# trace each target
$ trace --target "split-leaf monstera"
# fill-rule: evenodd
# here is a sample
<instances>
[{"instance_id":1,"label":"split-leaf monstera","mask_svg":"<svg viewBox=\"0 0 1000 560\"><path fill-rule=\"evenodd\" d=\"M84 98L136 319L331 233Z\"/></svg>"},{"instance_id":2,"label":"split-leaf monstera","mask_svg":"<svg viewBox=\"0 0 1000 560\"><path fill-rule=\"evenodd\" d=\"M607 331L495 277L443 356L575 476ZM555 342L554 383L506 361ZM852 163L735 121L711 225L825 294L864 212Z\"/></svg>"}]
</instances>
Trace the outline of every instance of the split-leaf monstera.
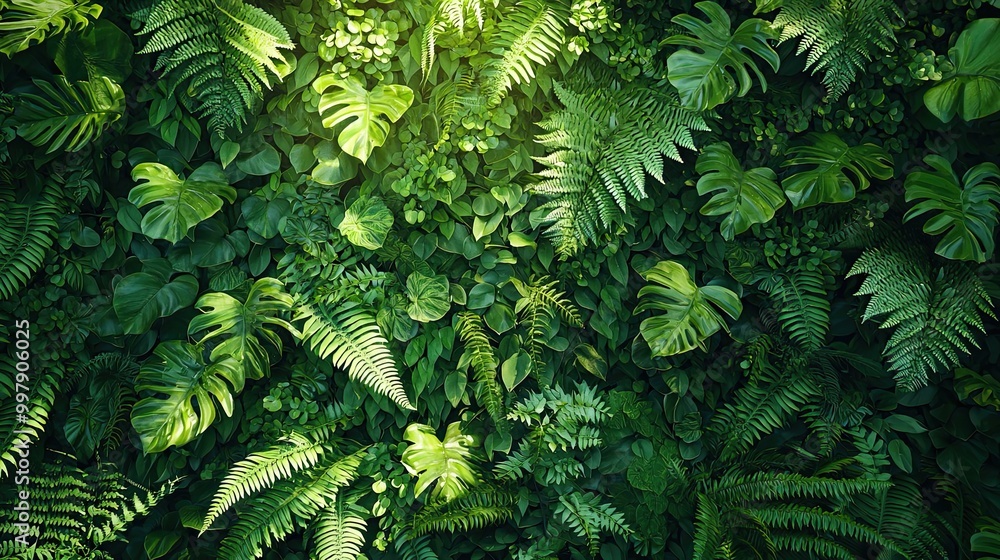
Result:
<instances>
[{"instance_id":1,"label":"split-leaf monstera","mask_svg":"<svg viewBox=\"0 0 1000 560\"><path fill-rule=\"evenodd\" d=\"M222 208L224 199L231 203L235 202L237 192L229 184L220 166L212 161L203 165L189 175L186 179L182 179L167 166L157 163L143 163L136 166L132 172L133 179L147 181L133 188L129 194L129 201L139 208L156 203L161 203L146 213L141 222L142 233L156 239L165 239L174 243L181 241L192 227L212 216Z\"/></svg>"},{"instance_id":2,"label":"split-leaf monstera","mask_svg":"<svg viewBox=\"0 0 1000 560\"><path fill-rule=\"evenodd\" d=\"M388 137L390 125L400 119L413 102L414 94L409 87L401 85L379 85L369 92L359 79L352 77L345 80L335 74L326 74L313 81L313 89L322 95L319 102L319 108L324 126L331 129L347 122L338 137L339 145L347 153L366 163L375 148L383 145ZM331 93L323 93L332 87L337 88Z\"/></svg>"},{"instance_id":3,"label":"split-leaf monstera","mask_svg":"<svg viewBox=\"0 0 1000 560\"><path fill-rule=\"evenodd\" d=\"M664 312L645 319L640 326L641 335L649 345L653 356L669 356L683 353L698 348L705 349L703 341L721 329L729 331L725 321L712 305L715 305L734 320L740 316L743 306L737 294L721 286L697 286L683 265L674 261L662 261L641 275L649 284L639 290L639 303L635 310L636 314L649 310Z\"/></svg>"},{"instance_id":4,"label":"split-leaf monstera","mask_svg":"<svg viewBox=\"0 0 1000 560\"><path fill-rule=\"evenodd\" d=\"M723 142L707 146L697 161L696 172L703 174L697 184L698 193L703 196L718 191L701 209L702 214L712 216L725 215L720 229L723 236L727 241L746 231L754 224L768 223L785 203L784 193L778 185L776 173L769 168L763 167L744 171L728 143Z\"/></svg>"},{"instance_id":5,"label":"split-leaf monstera","mask_svg":"<svg viewBox=\"0 0 1000 560\"><path fill-rule=\"evenodd\" d=\"M34 84L41 90L42 95L24 94L15 114L19 123L17 130L19 135L36 146L47 146L47 154L62 149L70 153L78 151L99 137L109 125L119 120L125 110L125 96L121 87L106 77L100 76L91 81L69 82L64 76L56 76L53 84L37 79Z\"/></svg>"},{"instance_id":6,"label":"split-leaf monstera","mask_svg":"<svg viewBox=\"0 0 1000 560\"><path fill-rule=\"evenodd\" d=\"M930 212L934 213L923 226L923 230L930 235L945 234L936 247L935 253L950 259L982 262L991 257L994 251L994 232L998 222L998 206L1000 202L1000 187L996 181L1000 179L1000 168L992 163L983 163L970 168L964 176L961 182L948 161L939 155L929 155L923 159L934 171L916 171L908 175L905 182L906 201L921 200L903 216L905 222Z\"/></svg>"},{"instance_id":7,"label":"split-leaf monstera","mask_svg":"<svg viewBox=\"0 0 1000 560\"><path fill-rule=\"evenodd\" d=\"M133 408L131 422L140 437L144 452L151 453L163 451L172 446L182 446L207 430L215 420L218 408L231 417L234 409L234 394L243 390L244 381L243 369L235 358L226 357L214 362L205 362L202 348L182 341L169 341L159 344L154 351L155 358L144 363L136 380L136 389L152 391L154 395L143 399Z\"/></svg>"},{"instance_id":8,"label":"split-leaf monstera","mask_svg":"<svg viewBox=\"0 0 1000 560\"><path fill-rule=\"evenodd\" d=\"M403 453L402 461L407 470L413 475L418 477L414 492L418 496L433 486L430 498L451 501L465 493L469 487L478 483L478 477L470 461L472 454L471 447L475 444L474 437L461 433L458 421L448 425L444 440L439 440L432 427L422 424L412 424L408 426L403 437L411 443Z\"/></svg>"},{"instance_id":9,"label":"split-leaf monstera","mask_svg":"<svg viewBox=\"0 0 1000 560\"><path fill-rule=\"evenodd\" d=\"M282 347L281 337L269 326L280 326L297 336L298 330L277 315L292 310L293 298L285 292L280 281L272 278L260 278L251 287L244 303L225 293L211 293L203 295L195 306L206 312L192 319L188 327L189 334L207 331L199 342L203 344L220 336L227 337L211 351L211 360L218 360L226 356L236 358L242 365L246 377L254 379L268 376L270 371L270 357L258 337L264 337L280 354Z\"/></svg>"},{"instance_id":10,"label":"split-leaf monstera","mask_svg":"<svg viewBox=\"0 0 1000 560\"><path fill-rule=\"evenodd\" d=\"M0 51L9 57L34 45L45 41L48 37L87 26L91 19L96 19L102 13L102 7L87 0L6 0L0 3Z\"/></svg>"},{"instance_id":11,"label":"split-leaf monstera","mask_svg":"<svg viewBox=\"0 0 1000 560\"><path fill-rule=\"evenodd\" d=\"M750 89L753 83L747 68L754 72L765 92L767 87L766 81L756 62L742 51L746 50L755 54L769 64L774 71L778 70L780 62L778 54L768 45L767 41L777 39L777 34L766 21L759 19L749 19L740 24L734 33L730 34L731 19L724 9L714 2L700 2L694 5L710 18L708 23L688 14L677 15L671 20L696 36L677 35L666 39L661 44L688 46L704 51L700 53L681 48L668 58L668 79L680 92L681 101L685 107L700 111L711 109L731 98L734 93L743 97ZM736 79L726 70L731 68L735 73Z\"/></svg>"},{"instance_id":12,"label":"split-leaf monstera","mask_svg":"<svg viewBox=\"0 0 1000 560\"><path fill-rule=\"evenodd\" d=\"M812 144L791 148L788 153L791 157L782 164L786 167L799 166L811 166L811 168L797 172L782 181L782 186L796 210L825 203L841 203L853 200L857 191L866 189L870 185L869 176L884 180L893 176L892 158L883 148L869 143L852 147L835 134L825 133L811 135ZM848 175L848 170L854 178Z\"/></svg>"}]
</instances>

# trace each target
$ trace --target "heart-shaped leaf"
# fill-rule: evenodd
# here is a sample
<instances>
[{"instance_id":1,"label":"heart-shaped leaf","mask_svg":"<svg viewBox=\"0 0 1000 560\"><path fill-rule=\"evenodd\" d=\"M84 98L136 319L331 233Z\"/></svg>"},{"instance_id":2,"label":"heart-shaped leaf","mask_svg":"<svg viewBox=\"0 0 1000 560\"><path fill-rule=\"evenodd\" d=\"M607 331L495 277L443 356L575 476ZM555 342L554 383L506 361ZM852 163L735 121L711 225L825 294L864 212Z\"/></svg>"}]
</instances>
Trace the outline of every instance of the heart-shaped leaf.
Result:
<instances>
[{"instance_id":1,"label":"heart-shaped leaf","mask_svg":"<svg viewBox=\"0 0 1000 560\"><path fill-rule=\"evenodd\" d=\"M113 299L114 310L122 324L125 334L142 334L149 330L155 320L169 315L194 303L198 289L198 283L194 276L187 274L182 275L171 281L159 275L144 271L132 274L122 279L115 288Z\"/></svg>"},{"instance_id":2,"label":"heart-shaped leaf","mask_svg":"<svg viewBox=\"0 0 1000 560\"><path fill-rule=\"evenodd\" d=\"M406 310L412 319L424 323L438 320L444 317L450 308L450 292L447 277L443 275L431 276L426 276L418 272L414 272L407 277L406 288L410 303Z\"/></svg>"},{"instance_id":3,"label":"heart-shaped leaf","mask_svg":"<svg viewBox=\"0 0 1000 560\"><path fill-rule=\"evenodd\" d=\"M783 163L783 167L798 166L811 166L811 168L795 173L781 182L786 194L796 210L824 203L843 203L854 199L857 191L866 189L870 184L868 176L884 180L893 176L893 161L890 155L881 147L868 143L856 146L850 146L834 133L811 134L812 144L789 149L790 158Z\"/></svg>"},{"instance_id":4,"label":"heart-shaped leaf","mask_svg":"<svg viewBox=\"0 0 1000 560\"><path fill-rule=\"evenodd\" d=\"M339 231L353 244L362 247L373 250L380 248L384 242L394 222L392 214L379 197L365 197L357 200L349 207L338 227Z\"/></svg>"}]
</instances>

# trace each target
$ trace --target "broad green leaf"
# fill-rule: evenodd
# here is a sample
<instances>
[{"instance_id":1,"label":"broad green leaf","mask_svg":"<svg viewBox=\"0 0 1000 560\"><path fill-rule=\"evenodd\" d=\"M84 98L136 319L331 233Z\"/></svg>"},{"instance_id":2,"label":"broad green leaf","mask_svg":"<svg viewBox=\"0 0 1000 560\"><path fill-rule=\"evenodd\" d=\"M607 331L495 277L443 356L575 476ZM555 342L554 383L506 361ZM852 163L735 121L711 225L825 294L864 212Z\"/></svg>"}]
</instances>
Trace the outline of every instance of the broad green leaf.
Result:
<instances>
[{"instance_id":1,"label":"broad green leaf","mask_svg":"<svg viewBox=\"0 0 1000 560\"><path fill-rule=\"evenodd\" d=\"M964 368L956 368L955 373L955 390L960 399L971 399L978 405L1000 411L1000 383L995 376L987 374L981 375L974 371Z\"/></svg>"},{"instance_id":2,"label":"broad green leaf","mask_svg":"<svg viewBox=\"0 0 1000 560\"><path fill-rule=\"evenodd\" d=\"M699 111L708 110L728 100L734 95L743 96L748 92L753 83L747 68L753 71L761 85L763 92L767 90L767 83L757 64L744 50L755 54L769 64L774 71L779 70L780 56L768 45L768 40L776 40L778 35L765 20L753 18L746 20L730 35L731 21L725 10L715 2L700 2L694 5L710 18L708 23L688 14L679 14L671 20L690 32L695 36L675 35L662 41L661 45L677 45L700 49L701 53L686 49L678 49L667 60L669 81L679 91L682 104L687 108Z\"/></svg>"},{"instance_id":3,"label":"broad green leaf","mask_svg":"<svg viewBox=\"0 0 1000 560\"><path fill-rule=\"evenodd\" d=\"M147 212L140 223L144 234L155 239L164 239L176 243L182 239L192 227L212 216L222 208L224 198L231 203L235 202L237 192L229 184L220 166L213 162L203 164L183 180L169 168L159 163L142 163L135 166L131 176L137 181L147 181L131 189L128 200L139 208L156 203L161 203Z\"/></svg>"},{"instance_id":4,"label":"broad green leaf","mask_svg":"<svg viewBox=\"0 0 1000 560\"><path fill-rule=\"evenodd\" d=\"M318 104L324 127L333 129L346 122L338 137L338 143L345 152L366 163L374 148L384 144L389 134L390 124L398 121L413 102L413 92L409 87L397 84L376 86L370 93L358 78L353 76L345 80L335 73L321 75L313 83L313 89L322 95ZM331 87L337 88L333 93L323 93Z\"/></svg>"},{"instance_id":5,"label":"broad green leaf","mask_svg":"<svg viewBox=\"0 0 1000 560\"><path fill-rule=\"evenodd\" d=\"M198 283L194 276L183 274L171 281L161 276L144 271L132 274L122 279L115 288L113 300L113 307L122 325L125 334L141 334L147 332L157 318L168 316L179 310L192 305L197 295Z\"/></svg>"},{"instance_id":6,"label":"broad green leaf","mask_svg":"<svg viewBox=\"0 0 1000 560\"><path fill-rule=\"evenodd\" d=\"M524 352L518 352L505 360L501 366L501 378L506 388L509 392L513 392L518 385L528 377L533 367L531 356Z\"/></svg>"},{"instance_id":7,"label":"broad green leaf","mask_svg":"<svg viewBox=\"0 0 1000 560\"><path fill-rule=\"evenodd\" d=\"M916 171L908 175L904 183L906 202L921 200L903 216L905 222L930 212L930 218L923 224L923 231L931 235L943 235L935 250L937 254L950 259L984 262L992 257L995 248L994 233L997 225L1000 200L1000 187L996 181L1000 179L1000 168L992 163L981 163L968 170L961 181L947 160L937 155L927 155L924 160L934 171Z\"/></svg>"},{"instance_id":8,"label":"broad green leaf","mask_svg":"<svg viewBox=\"0 0 1000 560\"><path fill-rule=\"evenodd\" d=\"M87 0L5 0L0 3L0 51L9 57L34 45L45 41L48 37L73 30L82 29L98 18L102 11L102 7Z\"/></svg>"},{"instance_id":9,"label":"broad green leaf","mask_svg":"<svg viewBox=\"0 0 1000 560\"><path fill-rule=\"evenodd\" d=\"M207 331L199 341L200 345L214 339L218 344L212 349L211 360L216 361L226 356L234 357L244 369L245 377L253 379L270 376L269 355L259 339L267 340L281 355L282 345L280 336L270 327L279 326L299 337L298 330L278 315L292 310L293 298L285 292L281 282L272 278L261 278L253 284L244 303L225 293L211 293L203 295L195 305L204 313L193 318L188 325L188 335L194 335L201 331ZM223 337L221 343L216 337Z\"/></svg>"},{"instance_id":10,"label":"broad green leaf","mask_svg":"<svg viewBox=\"0 0 1000 560\"><path fill-rule=\"evenodd\" d=\"M460 422L453 422L447 427L445 440L438 440L432 427L422 424L410 424L405 431L404 438L411 443L403 453L402 463L410 474L418 477L414 490L414 495L419 496L432 487L431 498L447 502L464 494L468 487L478 484L478 478L473 466L470 462L472 455L471 449L475 444L474 437L460 433Z\"/></svg>"},{"instance_id":11,"label":"broad green leaf","mask_svg":"<svg viewBox=\"0 0 1000 560\"><path fill-rule=\"evenodd\" d=\"M215 362L205 363L202 347L176 340L160 343L154 351L154 356L141 366L136 385L137 391L150 391L154 394L139 401L132 410L131 423L138 433L145 453L161 452L172 446L182 446L206 431L215 420L219 408L227 416L231 416L234 408L233 394L241 391L244 384L243 369L235 358L227 357Z\"/></svg>"},{"instance_id":12,"label":"broad green leaf","mask_svg":"<svg viewBox=\"0 0 1000 560\"><path fill-rule=\"evenodd\" d=\"M70 152L76 152L99 138L106 128L119 119L125 111L125 96L121 87L103 75L91 81L69 82L64 76L56 76L54 83L34 79L34 83L41 91L41 95L25 93L19 95L20 102L16 105L15 113L18 135L37 147L46 147L46 153L51 153L61 149Z\"/></svg>"},{"instance_id":13,"label":"broad green leaf","mask_svg":"<svg viewBox=\"0 0 1000 560\"><path fill-rule=\"evenodd\" d=\"M649 310L663 312L646 319L640 324L640 333L648 344L654 357L677 355L697 348L706 349L703 341L721 329L729 331L725 321L715 308L716 306L733 319L737 319L742 312L742 305L736 293L719 286L698 287L682 265L673 261L661 261L642 275L649 284L639 290L639 303L635 310L636 314Z\"/></svg>"},{"instance_id":14,"label":"broad green leaf","mask_svg":"<svg viewBox=\"0 0 1000 560\"><path fill-rule=\"evenodd\" d=\"M117 83L123 83L132 73L132 60L134 49L130 36L108 20L101 19L81 32L66 34L58 43L55 55L55 62L64 76L71 81L96 80L103 76Z\"/></svg>"},{"instance_id":15,"label":"broad green leaf","mask_svg":"<svg viewBox=\"0 0 1000 560\"><path fill-rule=\"evenodd\" d=\"M798 166L810 166L809 169L797 172L782 181L782 187L796 210L825 203L843 203L854 199L857 191L866 189L870 185L869 176L884 180L891 178L893 174L893 159L884 149L869 143L851 147L834 133L810 134L811 144L792 148L787 152L792 156L783 163L783 167Z\"/></svg>"},{"instance_id":16,"label":"broad green leaf","mask_svg":"<svg viewBox=\"0 0 1000 560\"><path fill-rule=\"evenodd\" d=\"M393 225L393 215L379 197L363 197L355 201L348 209L338 227L339 231L353 244L362 247L373 250L381 247Z\"/></svg>"},{"instance_id":17,"label":"broad green leaf","mask_svg":"<svg viewBox=\"0 0 1000 560\"><path fill-rule=\"evenodd\" d=\"M241 206L242 213L248 228L265 239L270 239L282 231L283 219L291 214L291 205L287 199L280 197L268 200L262 196L254 195L245 199Z\"/></svg>"},{"instance_id":18,"label":"broad green leaf","mask_svg":"<svg viewBox=\"0 0 1000 560\"><path fill-rule=\"evenodd\" d=\"M435 321L444 317L450 308L450 293L448 279L445 275L426 276L418 272L414 272L408 276L406 283L406 292L410 302L407 308L408 315L414 320L425 323Z\"/></svg>"},{"instance_id":19,"label":"broad green leaf","mask_svg":"<svg viewBox=\"0 0 1000 560\"><path fill-rule=\"evenodd\" d=\"M697 160L696 171L702 175L697 184L698 193L703 196L718 191L701 209L701 214L712 216L725 215L720 232L727 241L749 229L751 225L767 223L773 218L776 211L785 204L785 195L777 183L777 177L773 170L765 167L756 168L744 171L728 143L724 142L707 146Z\"/></svg>"},{"instance_id":20,"label":"broad green leaf","mask_svg":"<svg viewBox=\"0 0 1000 560\"><path fill-rule=\"evenodd\" d=\"M955 69L948 77L924 93L923 100L929 111L945 123L950 122L957 113L965 122L982 118L1000 111L1000 18L983 18L971 22L960 34L954 47L949 50L949 57Z\"/></svg>"},{"instance_id":21,"label":"broad green leaf","mask_svg":"<svg viewBox=\"0 0 1000 560\"><path fill-rule=\"evenodd\" d=\"M906 473L912 472L913 465L911 452L908 446L901 439L896 439L889 442L888 447L889 454L894 464Z\"/></svg>"}]
</instances>

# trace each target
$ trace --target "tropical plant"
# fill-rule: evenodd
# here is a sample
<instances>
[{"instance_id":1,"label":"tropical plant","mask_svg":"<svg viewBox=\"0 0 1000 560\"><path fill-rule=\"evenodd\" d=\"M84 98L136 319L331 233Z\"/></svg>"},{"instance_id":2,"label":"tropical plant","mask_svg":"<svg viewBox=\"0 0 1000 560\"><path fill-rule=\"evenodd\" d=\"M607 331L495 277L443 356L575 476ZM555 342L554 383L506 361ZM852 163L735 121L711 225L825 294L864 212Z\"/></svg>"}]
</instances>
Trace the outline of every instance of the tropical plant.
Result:
<instances>
[{"instance_id":1,"label":"tropical plant","mask_svg":"<svg viewBox=\"0 0 1000 560\"><path fill-rule=\"evenodd\" d=\"M398 121L414 101L413 91L409 87L397 84L377 86L369 92L360 80L353 78L345 80L335 74L325 74L313 81L313 89L320 94L319 109L324 127L334 129L345 123L337 138L339 145L348 154L366 163L375 148L383 145L388 137L391 123ZM324 93L332 87L337 88L331 93Z\"/></svg>"},{"instance_id":2,"label":"tropical plant","mask_svg":"<svg viewBox=\"0 0 1000 560\"><path fill-rule=\"evenodd\" d=\"M158 239L165 239L174 243L180 241L192 227L214 215L223 207L223 199L231 203L235 202L236 192L229 184L221 168L216 163L208 162L183 179L165 165L158 163L143 163L135 166L131 175L135 181L146 181L132 189L129 194L129 201L139 208L152 204L161 203L144 215L141 224L143 234Z\"/></svg>"},{"instance_id":3,"label":"tropical plant","mask_svg":"<svg viewBox=\"0 0 1000 560\"><path fill-rule=\"evenodd\" d=\"M960 355L969 353L969 344L976 348L975 331L984 331L982 316L994 317L991 298L973 269L956 262L936 268L919 248L894 239L883 246L866 250L849 271L848 276L865 273L866 277L856 294L872 296L862 316L865 321L880 317L880 328L896 328L887 342L883 353L896 373L896 379L904 389L913 390L925 385L931 375L959 365Z\"/></svg>"},{"instance_id":4,"label":"tropical plant","mask_svg":"<svg viewBox=\"0 0 1000 560\"><path fill-rule=\"evenodd\" d=\"M718 191L701 209L701 214L712 216L724 215L721 231L725 239L732 240L736 235L746 232L753 224L768 223L774 216L776 211L784 205L785 197L777 182L777 175L769 168L756 168L744 171L727 142L706 146L696 162L696 171L702 175L697 182L698 193L703 196Z\"/></svg>"},{"instance_id":5,"label":"tropical plant","mask_svg":"<svg viewBox=\"0 0 1000 560\"><path fill-rule=\"evenodd\" d=\"M772 10L780 5L780 10L774 20L773 26L780 31L780 43L800 37L797 55L807 53L805 68L814 74L819 71L824 71L823 82L830 96L835 99L844 94L855 80L859 71L864 71L866 63L870 62L878 50L889 51L895 46L894 23L902 18L902 13L894 0L837 0L830 2L815 0L786 0L779 2L772 2L762 9L759 1L756 13Z\"/></svg>"},{"instance_id":6,"label":"tropical plant","mask_svg":"<svg viewBox=\"0 0 1000 560\"><path fill-rule=\"evenodd\" d=\"M29 282L32 276L41 266L55 240L54 235L58 217L62 211L58 201L58 194L51 189L47 189L42 195L27 203L0 200L0 209L5 218L0 227L0 298L5 300L12 297Z\"/></svg>"},{"instance_id":7,"label":"tropical plant","mask_svg":"<svg viewBox=\"0 0 1000 560\"><path fill-rule=\"evenodd\" d=\"M500 52L500 57L489 62L483 70L486 79L482 89L490 106L497 106L514 84L526 84L535 77L534 66L545 66L554 58L564 42L564 28L568 20L563 4L531 0L520 0L499 23L497 35L493 43Z\"/></svg>"},{"instance_id":8,"label":"tropical plant","mask_svg":"<svg viewBox=\"0 0 1000 560\"><path fill-rule=\"evenodd\" d=\"M597 89L590 87L573 90L557 84L553 89L565 108L538 124L548 132L537 138L538 143L550 150L549 154L537 160L548 168L539 173L541 181L532 186L533 192L554 198L538 208L543 214L540 223L551 224L547 232L562 257L568 257L578 252L589 242L596 241L600 232L619 226L626 221L629 197L638 200L646 199L645 178L647 173L663 183L663 162L661 154L678 161L682 160L677 147L695 148L691 134L693 130L706 130L708 125L697 114L681 108L673 96L636 84Z\"/></svg>"},{"instance_id":9,"label":"tropical plant","mask_svg":"<svg viewBox=\"0 0 1000 560\"><path fill-rule=\"evenodd\" d=\"M148 40L139 54L160 52L156 65L168 77L171 95L177 87L186 86L197 98L199 112L208 118L209 127L221 136L230 127L241 129L264 87L271 87L272 75L280 80L290 72L283 51L294 47L286 30L277 20L266 12L241 0L159 0L146 16L139 34L148 36Z\"/></svg>"},{"instance_id":10,"label":"tropical plant","mask_svg":"<svg viewBox=\"0 0 1000 560\"><path fill-rule=\"evenodd\" d=\"M15 117L19 123L18 134L36 146L46 146L48 154L62 149L68 152L78 151L100 137L106 128L120 119L125 110L125 95L121 87L103 75L90 81L69 82L64 76L56 76L54 84L39 80L33 81L42 94L22 94L20 103L15 110Z\"/></svg>"},{"instance_id":11,"label":"tropical plant","mask_svg":"<svg viewBox=\"0 0 1000 560\"><path fill-rule=\"evenodd\" d=\"M923 100L928 110L943 122L950 122L956 114L966 121L983 118L1000 111L1000 91L997 84L1000 79L1000 66L996 47L1000 42L1000 19L990 18L971 22L960 34L954 46L949 51L949 58L954 69L943 79L924 93Z\"/></svg>"},{"instance_id":12,"label":"tropical plant","mask_svg":"<svg viewBox=\"0 0 1000 560\"><path fill-rule=\"evenodd\" d=\"M764 92L767 88L766 79L754 60L743 51L749 51L764 60L777 73L780 62L779 56L767 42L776 38L776 34L765 21L758 19L749 19L741 23L735 31L731 33L732 21L723 8L714 2L699 2L694 5L710 19L707 23L688 14L681 14L671 19L674 23L684 28L694 36L676 35L662 41L662 45L677 45L699 49L701 53L681 48L668 58L668 74L670 83L676 87L680 94L680 100L684 107L697 111L709 110L729 100L734 94L741 97L747 94L753 85L748 69L754 72ZM732 70L735 78L729 73L728 69Z\"/></svg>"},{"instance_id":13,"label":"tropical plant","mask_svg":"<svg viewBox=\"0 0 1000 560\"><path fill-rule=\"evenodd\" d=\"M140 400L133 408L131 418L132 425L139 434L144 451L151 453L162 451L171 446L182 446L206 431L215 420L219 409L227 416L233 415L233 394L242 391L245 380L243 369L235 358L227 356L217 361L205 362L203 348L181 341L168 341L158 345L154 351L155 359L144 363L136 379L136 391L150 391L153 395Z\"/></svg>"},{"instance_id":14,"label":"tropical plant","mask_svg":"<svg viewBox=\"0 0 1000 560\"><path fill-rule=\"evenodd\" d=\"M268 376L270 371L270 356L258 337L264 337L280 356L282 349L282 340L273 327L278 326L295 335L300 334L293 326L279 315L292 311L293 298L285 292L281 282L272 278L261 278L252 284L244 303L225 293L211 293L201 296L195 305L204 313L191 320L188 326L188 334L206 331L199 341L200 346L221 336L226 337L212 348L210 359L215 361L227 356L234 358L241 364L246 378L255 379Z\"/></svg>"},{"instance_id":15,"label":"tropical plant","mask_svg":"<svg viewBox=\"0 0 1000 560\"><path fill-rule=\"evenodd\" d=\"M923 230L930 235L944 234L934 252L948 259L982 262L992 257L994 246L994 231L998 222L998 205L1000 201L1000 185L990 180L1000 180L1000 169L994 163L984 163L971 167L960 180L947 160L938 155L927 155L924 160L934 171L916 171L908 175L905 182L906 202L921 200L903 216L905 222L930 212L936 212L923 226Z\"/></svg>"},{"instance_id":16,"label":"tropical plant","mask_svg":"<svg viewBox=\"0 0 1000 560\"><path fill-rule=\"evenodd\" d=\"M667 356L687 352L697 348L706 349L703 341L721 329L729 331L725 321L713 305L734 319L738 318L742 312L743 307L736 293L721 286L697 286L684 266L674 261L661 261L641 275L649 283L638 291L640 300L635 310L636 314L649 310L664 312L645 319L640 326L640 333L649 346L654 356Z\"/></svg>"},{"instance_id":17,"label":"tropical plant","mask_svg":"<svg viewBox=\"0 0 1000 560\"><path fill-rule=\"evenodd\" d=\"M9 57L34 45L42 42L50 37L86 27L102 13L102 7L93 3L89 0L4 0L0 5L0 51Z\"/></svg>"},{"instance_id":18,"label":"tropical plant","mask_svg":"<svg viewBox=\"0 0 1000 560\"><path fill-rule=\"evenodd\" d=\"M471 449L475 444L474 438L461 432L460 425L456 422L447 427L444 440L439 440L430 426L419 424L408 425L403 437L410 442L402 456L402 463L411 474L418 477L414 490L415 495L419 496L433 487L429 495L431 499L438 499L446 502L456 499L465 493L468 487L476 485L479 481L470 460L473 456Z\"/></svg>"},{"instance_id":19,"label":"tropical plant","mask_svg":"<svg viewBox=\"0 0 1000 560\"><path fill-rule=\"evenodd\" d=\"M856 192L867 188L870 184L869 177L885 180L893 176L892 158L885 150L871 143L851 146L834 134L813 134L810 145L797 146L788 150L791 157L783 163L783 167L804 166L815 166L794 173L781 182L788 198L796 210L825 203L843 203L854 199Z\"/></svg>"}]
</instances>

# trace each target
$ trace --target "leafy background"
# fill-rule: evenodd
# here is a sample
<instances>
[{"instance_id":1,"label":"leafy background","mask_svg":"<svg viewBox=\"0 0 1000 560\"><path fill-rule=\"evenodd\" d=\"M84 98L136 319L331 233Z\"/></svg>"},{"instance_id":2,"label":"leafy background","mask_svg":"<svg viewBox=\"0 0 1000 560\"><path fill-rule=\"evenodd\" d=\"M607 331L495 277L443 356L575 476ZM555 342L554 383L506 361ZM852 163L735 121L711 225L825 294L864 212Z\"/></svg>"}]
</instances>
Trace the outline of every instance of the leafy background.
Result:
<instances>
[{"instance_id":1,"label":"leafy background","mask_svg":"<svg viewBox=\"0 0 1000 560\"><path fill-rule=\"evenodd\" d=\"M0 0L0 339L9 350L0 354L0 480L14 493L15 445L31 443L32 548L17 546L11 508L0 511L0 556L14 558L671 558L971 559L1000 557L1000 398L996 250L1000 178L996 129L1000 100L1000 6L983 0L618 0L252 0ZM28 420L15 419L15 320L31 321Z\"/></svg>"}]
</instances>

